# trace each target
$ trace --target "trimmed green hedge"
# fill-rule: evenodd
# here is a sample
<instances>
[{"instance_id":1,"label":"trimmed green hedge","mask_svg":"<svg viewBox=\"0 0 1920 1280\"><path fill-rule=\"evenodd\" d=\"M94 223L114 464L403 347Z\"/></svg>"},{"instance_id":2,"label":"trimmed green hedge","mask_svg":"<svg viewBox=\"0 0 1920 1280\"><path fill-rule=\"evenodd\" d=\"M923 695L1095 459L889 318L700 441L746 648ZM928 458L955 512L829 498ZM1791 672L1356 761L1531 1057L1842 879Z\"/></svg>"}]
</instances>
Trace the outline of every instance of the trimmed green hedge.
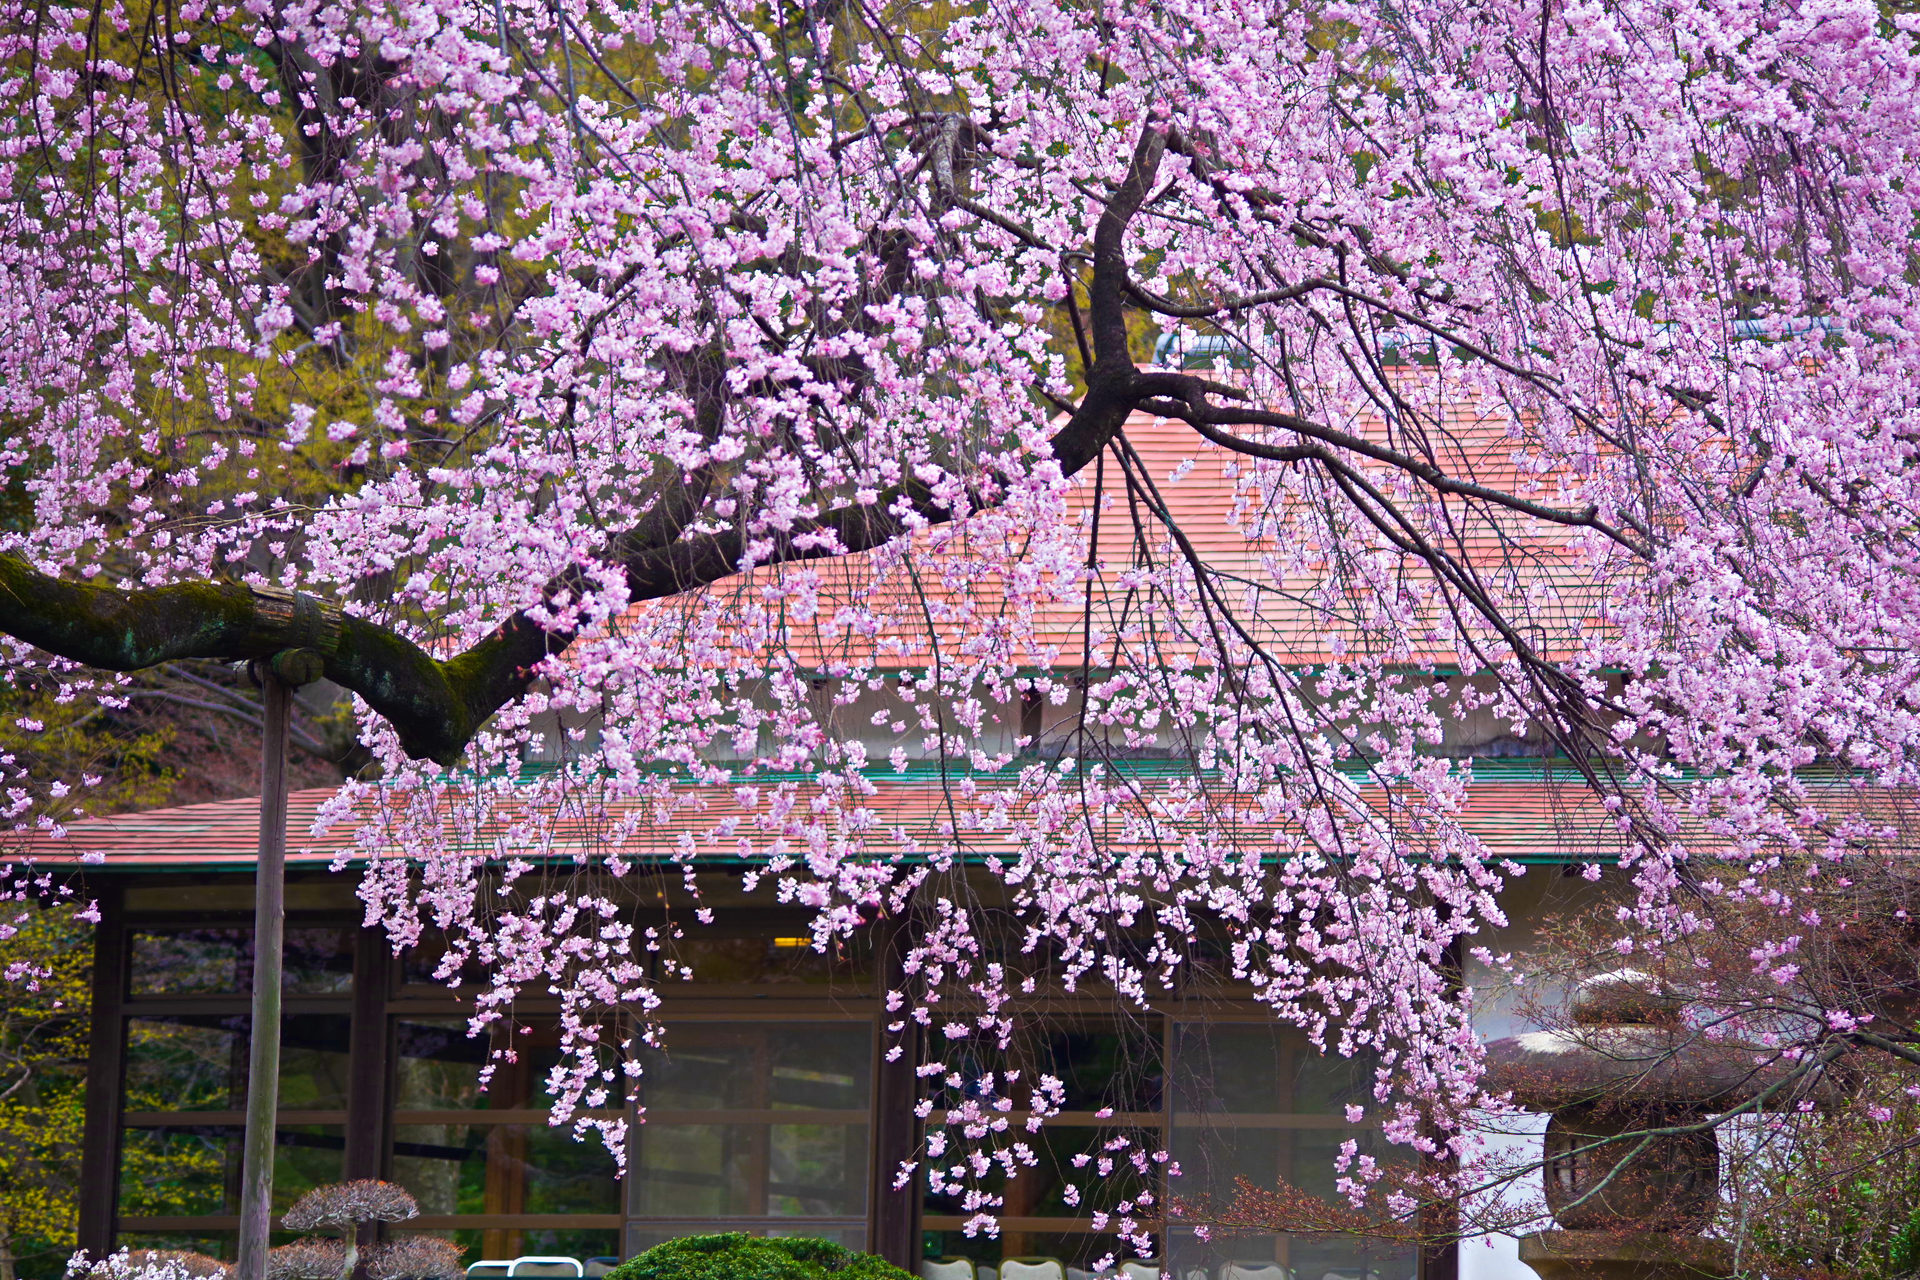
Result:
<instances>
[{"instance_id":1,"label":"trimmed green hedge","mask_svg":"<svg viewBox=\"0 0 1920 1280\"><path fill-rule=\"evenodd\" d=\"M914 1280L908 1273L872 1255L854 1253L830 1241L802 1238L759 1238L737 1233L687 1237L663 1243L620 1265L610 1273L606 1280Z\"/></svg>"}]
</instances>

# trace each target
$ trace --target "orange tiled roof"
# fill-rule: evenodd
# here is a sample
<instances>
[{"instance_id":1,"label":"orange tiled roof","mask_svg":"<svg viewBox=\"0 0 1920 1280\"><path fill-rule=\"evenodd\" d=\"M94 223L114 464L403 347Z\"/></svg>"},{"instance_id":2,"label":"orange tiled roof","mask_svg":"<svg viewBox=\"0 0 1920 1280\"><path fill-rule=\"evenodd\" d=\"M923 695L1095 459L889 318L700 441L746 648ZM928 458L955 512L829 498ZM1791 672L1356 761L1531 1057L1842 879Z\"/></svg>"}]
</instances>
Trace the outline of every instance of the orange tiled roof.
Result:
<instances>
[{"instance_id":1,"label":"orange tiled roof","mask_svg":"<svg viewBox=\"0 0 1920 1280\"><path fill-rule=\"evenodd\" d=\"M696 617L723 633L755 633L752 618L771 639L757 656L779 649L804 669L830 672L839 664L897 670L924 667L936 631L948 656L1011 619L1003 578L967 564L973 554L990 564L1004 560L965 526L942 532L939 552L920 539L919 572L910 575L873 553L759 569L681 596L636 607L624 624L662 631L663 638ZM1299 499L1290 493L1250 491L1253 460L1205 441L1183 422L1135 413L1124 429L1167 509L1201 561L1221 575L1243 622L1282 660L1307 665L1366 650L1378 637L1353 595L1315 595L1321 579L1311 565L1276 578L1277 555L1298 532ZM1523 611L1530 642L1555 650L1594 615L1593 602L1604 588L1578 562L1566 527L1500 510L1455 503L1448 550L1499 589L1530 593ZM1145 515L1136 527L1117 468L1109 460L1094 556L1093 627L1106 638L1093 655L1096 668L1156 662L1198 650L1191 637L1141 624L1138 601L1126 602L1121 577L1146 553L1162 564L1182 558L1164 527ZM1407 375L1409 395L1424 397L1435 424L1424 434L1435 461L1451 473L1548 503L1555 501L1554 475L1535 473L1512 412L1451 396L1438 378L1419 370ZM1039 607L1025 665L1078 664L1089 609L1083 587L1074 585L1064 599ZM1340 427L1375 442L1409 446L1370 401ZM1089 466L1076 477L1069 505L1090 528L1096 469ZM863 634L835 613L856 604L887 619L880 635ZM788 610L792 583L817 583L818 612L806 618ZM1403 655L1407 662L1451 664L1456 652L1436 637L1427 649Z\"/></svg>"}]
</instances>

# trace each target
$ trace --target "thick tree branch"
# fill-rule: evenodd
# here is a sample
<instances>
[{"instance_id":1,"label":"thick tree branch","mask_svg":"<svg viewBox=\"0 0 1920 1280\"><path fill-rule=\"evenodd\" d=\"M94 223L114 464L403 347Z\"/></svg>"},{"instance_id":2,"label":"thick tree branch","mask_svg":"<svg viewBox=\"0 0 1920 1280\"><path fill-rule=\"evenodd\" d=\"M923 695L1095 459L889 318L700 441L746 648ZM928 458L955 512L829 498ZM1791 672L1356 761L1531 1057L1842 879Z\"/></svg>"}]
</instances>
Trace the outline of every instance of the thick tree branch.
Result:
<instances>
[{"instance_id":1,"label":"thick tree branch","mask_svg":"<svg viewBox=\"0 0 1920 1280\"><path fill-rule=\"evenodd\" d=\"M572 643L572 632L547 629L524 612L516 614L470 649L442 662L388 626L348 614L315 597L233 583L199 582L127 591L71 582L40 572L19 555L0 555L0 631L74 662L104 670L131 671L181 659L250 660L297 648L320 653L327 678L358 695L395 728L408 755L452 765L488 715L526 691L539 664ZM704 586L742 570L747 537L736 529L689 539L680 536L707 487L701 480L677 486L652 520L622 540L617 550L634 601L665 598ZM787 532L760 564L781 563L870 550L918 525L945 523L956 515L917 481L882 493L875 505L843 507ZM1077 473L1111 439L1133 407L1131 365L1101 370L1087 399L1054 436L1054 457L1065 474ZM550 592L574 584L575 573L549 583Z\"/></svg>"},{"instance_id":2,"label":"thick tree branch","mask_svg":"<svg viewBox=\"0 0 1920 1280\"><path fill-rule=\"evenodd\" d=\"M0 555L0 631L79 664L125 672L183 659L250 660L301 648L321 655L326 677L358 695L395 728L408 755L452 765L481 724L501 706L524 693L542 662L565 649L575 636L518 612L470 649L442 661L391 628L313 597L235 583L197 582L128 591L68 582L39 571L19 555ZM1124 176L1102 208L1095 231L1088 328L1094 355L1086 395L1051 439L1052 457L1064 475L1074 475L1099 455L1134 409L1149 395L1205 391L1199 379L1177 390L1142 377L1130 356L1126 323L1129 283L1124 244L1128 226L1150 194L1167 141L1161 132L1145 127ZM737 528L690 538L684 533L703 506L714 477L705 473L680 478L662 477L659 505L612 548L635 601L663 599L710 584L748 568L748 533ZM881 493L875 503L840 508L782 533L771 550L756 550L752 563L766 565L868 551L916 527L947 522L958 514L917 480ZM547 595L584 585L576 568L547 583Z\"/></svg>"}]
</instances>

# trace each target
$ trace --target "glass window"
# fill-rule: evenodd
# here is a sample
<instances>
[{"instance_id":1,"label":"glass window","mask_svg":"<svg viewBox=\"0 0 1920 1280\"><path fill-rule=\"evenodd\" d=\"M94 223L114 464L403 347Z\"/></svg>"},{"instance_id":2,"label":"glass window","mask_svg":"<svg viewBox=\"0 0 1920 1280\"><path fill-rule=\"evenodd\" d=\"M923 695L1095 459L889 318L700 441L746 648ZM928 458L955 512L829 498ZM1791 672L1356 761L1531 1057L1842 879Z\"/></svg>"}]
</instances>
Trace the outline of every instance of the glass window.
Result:
<instances>
[{"instance_id":1,"label":"glass window","mask_svg":"<svg viewBox=\"0 0 1920 1280\"><path fill-rule=\"evenodd\" d=\"M826 952L814 951L812 938L798 921L783 934L776 932L737 937L714 936L697 931L673 943L662 968L667 979L719 985L841 985L861 988L870 985L873 957L870 934L864 931L851 938L833 940Z\"/></svg>"},{"instance_id":2,"label":"glass window","mask_svg":"<svg viewBox=\"0 0 1920 1280\"><path fill-rule=\"evenodd\" d=\"M445 995L447 979L434 976L446 953L447 947L444 937L429 933L417 945L405 949L400 953L396 967L396 979L402 988L422 988L435 994ZM480 986L483 990L489 979L487 966L470 958L457 973L463 987Z\"/></svg>"},{"instance_id":3,"label":"glass window","mask_svg":"<svg viewBox=\"0 0 1920 1280\"><path fill-rule=\"evenodd\" d=\"M248 1017L238 1014L176 1014L128 1019L126 1109L138 1112L171 1112L243 1109L249 1065ZM343 1110L347 1104L349 1017L343 1014L292 1014L283 1019L278 1099L280 1107L296 1110Z\"/></svg>"},{"instance_id":4,"label":"glass window","mask_svg":"<svg viewBox=\"0 0 1920 1280\"><path fill-rule=\"evenodd\" d=\"M119 1201L119 1213L130 1216L218 1215L237 1212L241 1173L243 1130L238 1124L186 1125L134 1126L123 1131ZM279 1213L312 1187L341 1179L345 1145L344 1126L284 1125L275 1130L274 1207Z\"/></svg>"},{"instance_id":5,"label":"glass window","mask_svg":"<svg viewBox=\"0 0 1920 1280\"><path fill-rule=\"evenodd\" d=\"M1269 1023L1183 1023L1175 1029L1171 1152L1181 1176L1168 1182L1172 1197L1224 1207L1232 1201L1240 1178L1261 1189L1286 1185L1330 1201L1336 1197L1334 1162L1342 1143L1351 1139L1381 1159L1393 1154L1375 1131L1346 1123L1343 1107L1370 1101L1374 1061L1319 1054L1299 1032ZM1201 1269L1212 1275L1229 1261L1278 1263L1301 1275L1412 1280L1416 1255L1405 1247L1361 1239L1278 1234L1201 1240L1190 1230L1170 1232L1169 1251L1175 1270Z\"/></svg>"},{"instance_id":6,"label":"glass window","mask_svg":"<svg viewBox=\"0 0 1920 1280\"><path fill-rule=\"evenodd\" d=\"M862 1217L866 1212L871 1094L872 1028L864 1023L793 1025L679 1025L669 1028L664 1049L646 1054L641 1086L648 1117L635 1133L629 1195L631 1212L644 1217L695 1220Z\"/></svg>"},{"instance_id":7,"label":"glass window","mask_svg":"<svg viewBox=\"0 0 1920 1280\"><path fill-rule=\"evenodd\" d=\"M394 1108L399 1111L473 1109L487 1107L493 1099L481 1090L479 1081L489 1055L489 1039L469 1037L466 1019L414 1019L402 1019L395 1024L395 1057Z\"/></svg>"},{"instance_id":8,"label":"glass window","mask_svg":"<svg viewBox=\"0 0 1920 1280\"><path fill-rule=\"evenodd\" d=\"M245 1015L207 1014L128 1019L127 1028L125 1106L130 1111L232 1110L243 1106L248 1050Z\"/></svg>"},{"instance_id":9,"label":"glass window","mask_svg":"<svg viewBox=\"0 0 1920 1280\"><path fill-rule=\"evenodd\" d=\"M620 1199L616 1160L594 1133L577 1142L570 1128L555 1129L511 1112L544 1112L550 1100L544 1085L550 1068L560 1060L559 1028L553 1024L515 1022L475 1039L467 1034L468 1020L460 1017L402 1017L394 1020L394 1118L390 1177L413 1192L430 1226L469 1249L468 1260L548 1253L580 1258L612 1256L618 1247ZM460 1218L478 1215L519 1215L520 1225L455 1227ZM479 1085L494 1046L512 1046L513 1060L499 1059L485 1092ZM538 1225L538 1215L568 1215L551 1226Z\"/></svg>"},{"instance_id":10,"label":"glass window","mask_svg":"<svg viewBox=\"0 0 1920 1280\"><path fill-rule=\"evenodd\" d=\"M552 1098L545 1085L551 1069L563 1059L557 1025L516 1023L494 1027L492 1034L471 1038L465 1017L397 1019L394 1028L395 1061L394 1106L397 1112L476 1110L545 1109ZM496 1045L512 1048L513 1060L499 1059L484 1091L480 1082ZM611 1055L619 1038L606 1035L603 1039ZM617 1110L620 1104L618 1091L609 1105Z\"/></svg>"},{"instance_id":11,"label":"glass window","mask_svg":"<svg viewBox=\"0 0 1920 1280\"><path fill-rule=\"evenodd\" d=\"M342 1110L348 1105L350 1016L343 1014L292 1014L283 1018L280 1052L279 1107L300 1110Z\"/></svg>"},{"instance_id":12,"label":"glass window","mask_svg":"<svg viewBox=\"0 0 1920 1280\"><path fill-rule=\"evenodd\" d=\"M962 1098L985 1099L1009 1092L1003 1081L1008 1070L1017 1071L1019 1082L1010 1090L1015 1108L1024 1109L1030 1098L1028 1083L1046 1075L1060 1079L1065 1089L1062 1110L1087 1114L1106 1109L1135 1116L1157 1116L1162 1106L1161 1024L1155 1018L1136 1023L1091 1022L1050 1024L1022 1029L1004 1053L994 1045L951 1044L940 1046L941 1059L951 1070L938 1086L935 1107L957 1106Z\"/></svg>"},{"instance_id":13,"label":"glass window","mask_svg":"<svg viewBox=\"0 0 1920 1280\"><path fill-rule=\"evenodd\" d=\"M867 1124L691 1124L648 1121L637 1134L632 1212L647 1217L725 1218L738 1217L850 1217L866 1213Z\"/></svg>"},{"instance_id":14,"label":"glass window","mask_svg":"<svg viewBox=\"0 0 1920 1280\"><path fill-rule=\"evenodd\" d=\"M1147 1173L1140 1173L1128 1158L1136 1151L1148 1157L1160 1146L1159 1130L1096 1128L1048 1123L1036 1135L1019 1128L1014 1138L1032 1148L1038 1164L1021 1168L1010 1183L997 1171L979 1184L1003 1197L1002 1217L1085 1218L1090 1212L1112 1210L1122 1202L1136 1202L1142 1190L1158 1190L1159 1166L1149 1162ZM931 1216L971 1217L960 1197L927 1196L924 1211ZM1104 1153L1116 1155L1113 1171L1101 1176L1093 1165L1076 1169L1072 1162L1076 1155ZM1068 1188L1078 1189L1078 1204L1069 1202ZM949 1147L949 1157L956 1157L969 1147ZM1108 1149L1108 1144L1124 1139L1127 1146Z\"/></svg>"},{"instance_id":15,"label":"glass window","mask_svg":"<svg viewBox=\"0 0 1920 1280\"><path fill-rule=\"evenodd\" d=\"M641 1087L648 1113L691 1110L752 1109L863 1110L869 1106L873 1040L869 1023L831 1024L678 1024L668 1030L663 1048L643 1053Z\"/></svg>"},{"instance_id":16,"label":"glass window","mask_svg":"<svg viewBox=\"0 0 1920 1280\"><path fill-rule=\"evenodd\" d=\"M355 955L355 930L337 926L289 925L285 931L283 955L283 989L291 994L351 994Z\"/></svg>"},{"instance_id":17,"label":"glass window","mask_svg":"<svg viewBox=\"0 0 1920 1280\"><path fill-rule=\"evenodd\" d=\"M393 1180L412 1191L423 1215L618 1213L617 1163L595 1135L576 1142L570 1129L556 1129L541 1125L433 1125L397 1124L393 1147Z\"/></svg>"},{"instance_id":18,"label":"glass window","mask_svg":"<svg viewBox=\"0 0 1920 1280\"><path fill-rule=\"evenodd\" d=\"M130 938L130 992L133 997L192 994L245 994L250 990L253 963L252 928L236 925L219 927L132 931ZM295 925L285 929L283 951L283 990L291 994L345 994L351 992L354 960L354 933L346 927Z\"/></svg>"},{"instance_id":19,"label":"glass window","mask_svg":"<svg viewBox=\"0 0 1920 1280\"><path fill-rule=\"evenodd\" d=\"M129 939L131 959L130 994L134 996L172 994L239 993L245 991L251 967L251 929L237 927L188 929L161 932L133 931Z\"/></svg>"},{"instance_id":20,"label":"glass window","mask_svg":"<svg viewBox=\"0 0 1920 1280\"><path fill-rule=\"evenodd\" d=\"M1018 1119L1030 1101L1029 1084L1044 1074L1062 1081L1064 1116L1031 1135L1020 1125L1005 1140L1030 1145L1038 1161L1009 1181L997 1171L975 1186L1004 1197L1000 1216L1007 1221L998 1239L968 1238L961 1227L971 1214L960 1197L928 1196L925 1200L926 1248L931 1256L966 1257L990 1266L1005 1258L1046 1257L1083 1270L1123 1246L1111 1232L1093 1232L1091 1214L1136 1201L1144 1190L1159 1190L1162 1166L1149 1159L1164 1143L1161 1119L1165 1081L1162 1048L1163 1022L1150 1018L1135 1020L1058 1020L1022 1028L1006 1051L966 1044L941 1049L953 1075L937 1083L936 1107L952 1106L964 1098L986 1100L1009 1096ZM1111 1171L1102 1176L1096 1166L1074 1167L1076 1156L1117 1156ZM1136 1169L1129 1157L1137 1151L1149 1157L1145 1171ZM1004 1082L1008 1070L1020 1073L1011 1090ZM1077 1192L1077 1203L1069 1202L1069 1188ZM1101 1111L1112 1113L1090 1124Z\"/></svg>"}]
</instances>

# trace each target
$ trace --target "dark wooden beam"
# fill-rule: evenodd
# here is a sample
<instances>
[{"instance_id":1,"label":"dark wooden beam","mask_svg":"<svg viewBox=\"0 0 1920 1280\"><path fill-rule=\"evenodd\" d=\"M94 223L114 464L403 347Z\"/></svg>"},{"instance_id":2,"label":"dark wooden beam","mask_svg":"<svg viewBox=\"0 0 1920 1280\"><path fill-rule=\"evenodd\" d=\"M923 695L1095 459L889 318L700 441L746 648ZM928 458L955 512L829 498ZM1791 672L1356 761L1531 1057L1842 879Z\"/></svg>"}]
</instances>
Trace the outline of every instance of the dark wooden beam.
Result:
<instances>
[{"instance_id":1,"label":"dark wooden beam","mask_svg":"<svg viewBox=\"0 0 1920 1280\"><path fill-rule=\"evenodd\" d=\"M1456 1235L1461 1225L1458 1204L1429 1205L1422 1213L1421 1229L1428 1241L1420 1247L1417 1263L1417 1280L1459 1280L1459 1245ZM1464 941L1456 936L1448 945L1443 964L1450 990L1457 993L1465 986ZM1457 1173L1457 1162L1424 1157L1422 1162L1426 1171L1435 1174Z\"/></svg>"},{"instance_id":2,"label":"dark wooden beam","mask_svg":"<svg viewBox=\"0 0 1920 1280\"><path fill-rule=\"evenodd\" d=\"M111 881L92 885L101 916L95 931L81 1173L78 1200L78 1246L97 1258L113 1250L118 1183L121 1118L124 1096L124 1014L128 945L121 884Z\"/></svg>"},{"instance_id":3,"label":"dark wooden beam","mask_svg":"<svg viewBox=\"0 0 1920 1280\"><path fill-rule=\"evenodd\" d=\"M904 988L906 976L903 965L910 937L907 919L880 923L876 959L883 1003L876 1025L873 1120L871 1134L868 1251L911 1273L917 1269L920 1247L920 1182L916 1176L904 1188L894 1188L895 1175L902 1162L913 1159L919 1146L919 1122L913 1111L917 1098L918 1035L912 1022L898 1038L885 1030L884 991ZM888 1051L898 1043L904 1052L888 1062Z\"/></svg>"},{"instance_id":4,"label":"dark wooden beam","mask_svg":"<svg viewBox=\"0 0 1920 1280\"><path fill-rule=\"evenodd\" d=\"M387 1134L387 1115L391 1073L389 1029L387 1023L387 999L391 983L392 955L383 931L365 927L357 933L348 1073L349 1077L348 1110L344 1177L348 1179L382 1178Z\"/></svg>"}]
</instances>

